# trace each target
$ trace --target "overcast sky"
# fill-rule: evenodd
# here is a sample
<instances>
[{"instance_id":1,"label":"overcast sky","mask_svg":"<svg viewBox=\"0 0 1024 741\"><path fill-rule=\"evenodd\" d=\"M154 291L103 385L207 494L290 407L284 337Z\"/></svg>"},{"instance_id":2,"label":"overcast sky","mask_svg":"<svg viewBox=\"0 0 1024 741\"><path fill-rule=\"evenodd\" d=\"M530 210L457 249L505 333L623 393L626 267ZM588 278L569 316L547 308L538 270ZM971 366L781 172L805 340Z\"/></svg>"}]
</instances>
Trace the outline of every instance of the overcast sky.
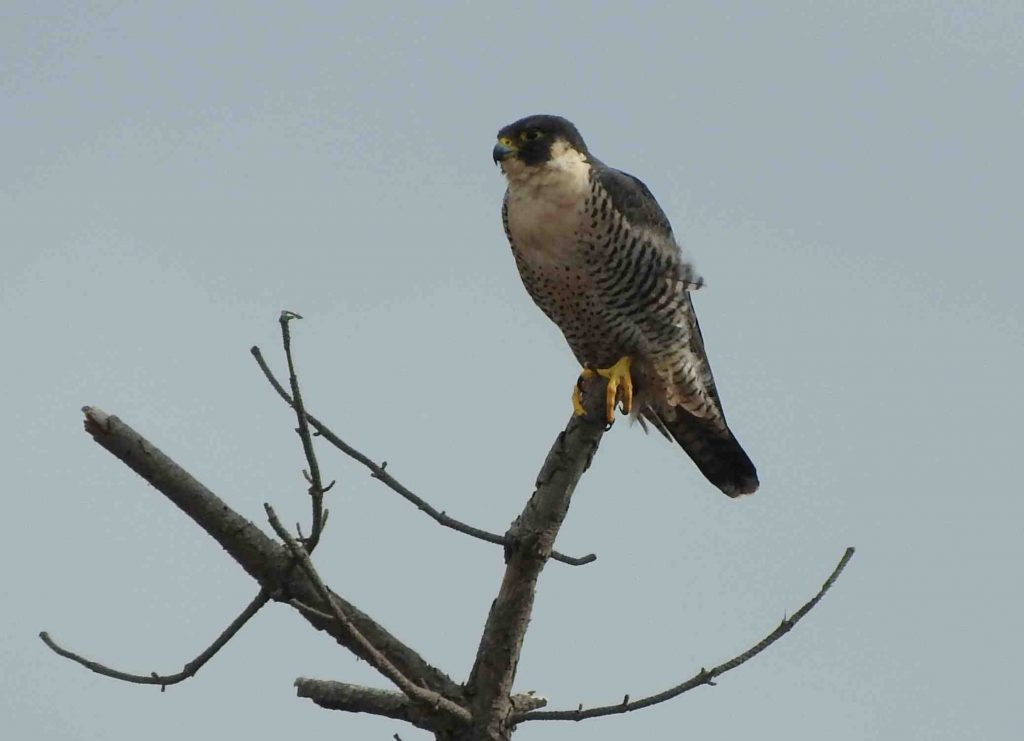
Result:
<instances>
[{"instance_id":1,"label":"overcast sky","mask_svg":"<svg viewBox=\"0 0 1024 741\"><path fill-rule=\"evenodd\" d=\"M441 510L501 532L523 505L547 448L568 418L577 367L561 336L525 295L500 226L503 180L489 157L497 128L528 113L559 113L576 122L596 156L645 180L709 283L694 299L730 423L758 466L763 487L754 497L731 502L705 481L678 447L618 423L578 490L558 547L600 558L582 569L552 563L544 573L516 687L545 694L555 709L657 692L752 645L815 592L848 544L859 551L835 589L792 633L748 665L676 700L639 713L578 724L526 724L515 737L524 741L655 739L1019 739L1024 499L1020 484L1024 147L1024 6L1017 2L557 4L551 3L5 3L0 8L0 278L5 479L0 596L0 716L6 737L41 739L319 738L424 740L428 735L392 721L325 711L293 696L292 679L303 676L388 685L284 606L269 606L197 677L164 693L96 676L51 654L35 635L44 628L68 647L127 671L172 673L199 652L255 593L254 583L194 524L82 432L80 407L90 403L122 417L244 514L261 523L266 500L289 522L308 517L294 422L247 354L258 343L280 370L276 317L286 307L307 317L293 328L309 408ZM460 681L466 676L503 567L501 550L441 529L344 458L321 445L332 518L317 557L330 584Z\"/></svg>"}]
</instances>

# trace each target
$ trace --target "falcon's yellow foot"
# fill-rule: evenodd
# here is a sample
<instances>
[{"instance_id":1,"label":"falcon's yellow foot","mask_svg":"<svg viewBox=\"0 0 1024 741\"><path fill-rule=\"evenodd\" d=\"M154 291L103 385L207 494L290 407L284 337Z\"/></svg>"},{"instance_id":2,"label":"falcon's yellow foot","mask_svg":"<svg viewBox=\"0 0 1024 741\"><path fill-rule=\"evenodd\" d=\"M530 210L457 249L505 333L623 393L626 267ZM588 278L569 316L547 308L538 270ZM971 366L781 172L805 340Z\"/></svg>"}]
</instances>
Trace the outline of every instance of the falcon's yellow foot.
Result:
<instances>
[{"instance_id":1,"label":"falcon's yellow foot","mask_svg":"<svg viewBox=\"0 0 1024 741\"><path fill-rule=\"evenodd\" d=\"M624 356L611 367L606 369L598 369L597 373L608 380L606 396L606 419L610 425L615 420L615 408L621 397L621 408L623 413L629 414L632 408L633 392L633 386L630 371L632 359L628 356Z\"/></svg>"},{"instance_id":2,"label":"falcon's yellow foot","mask_svg":"<svg viewBox=\"0 0 1024 741\"><path fill-rule=\"evenodd\" d=\"M587 413L583 406L581 386L583 381L597 375L607 379L606 404L606 419L609 424L614 423L616 405L621 402L622 413L629 414L632 408L633 388L630 370L632 360L629 356L624 356L610 368L593 370L584 368L574 390L572 399L575 414L582 417Z\"/></svg>"},{"instance_id":3,"label":"falcon's yellow foot","mask_svg":"<svg viewBox=\"0 0 1024 741\"><path fill-rule=\"evenodd\" d=\"M596 375L594 371L585 367L581 372L578 380L574 388L572 396L572 402L575 416L586 416L586 411L582 402L582 385L584 381Z\"/></svg>"}]
</instances>

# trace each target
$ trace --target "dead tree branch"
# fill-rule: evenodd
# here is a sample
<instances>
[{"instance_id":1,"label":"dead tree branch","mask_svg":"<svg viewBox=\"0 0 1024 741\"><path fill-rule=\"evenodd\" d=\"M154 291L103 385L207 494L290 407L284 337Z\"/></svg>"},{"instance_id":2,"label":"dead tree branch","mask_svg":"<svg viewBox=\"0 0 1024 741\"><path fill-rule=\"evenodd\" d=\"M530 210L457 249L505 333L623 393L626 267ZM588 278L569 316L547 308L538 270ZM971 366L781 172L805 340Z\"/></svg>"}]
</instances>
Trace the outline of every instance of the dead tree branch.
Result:
<instances>
[{"instance_id":1,"label":"dead tree branch","mask_svg":"<svg viewBox=\"0 0 1024 741\"><path fill-rule=\"evenodd\" d=\"M428 719L424 718L423 712L403 693L334 681L303 678L297 678L294 683L298 697L309 699L319 706L328 709L372 714L406 721L428 730L432 727ZM512 697L513 707L523 711L544 707L547 699L533 694L517 694Z\"/></svg>"},{"instance_id":2,"label":"dead tree branch","mask_svg":"<svg viewBox=\"0 0 1024 741\"><path fill-rule=\"evenodd\" d=\"M791 630L817 604L843 571L855 552L854 547L849 547L817 593L790 617L782 621L776 628L757 644L735 657L709 670L702 668L696 675L676 686L662 692L631 702L627 694L623 702L613 705L583 709L555 711L535 711L518 714L513 719L514 723L535 720L561 720L578 721L586 719L626 713L655 705L664 702L702 685L714 685L715 678L743 664L767 648Z\"/></svg>"},{"instance_id":3,"label":"dead tree branch","mask_svg":"<svg viewBox=\"0 0 1024 741\"><path fill-rule=\"evenodd\" d=\"M234 637L237 632L271 599L266 590L261 589L254 599L210 645L194 659L186 663L182 671L172 675L161 675L153 672L148 675L137 675L113 669L93 660L87 659L60 646L44 631L39 634L40 639L52 650L60 656L75 662L96 673L126 682L139 684L160 685L162 692L169 686L179 683L193 676Z\"/></svg>"},{"instance_id":4,"label":"dead tree branch","mask_svg":"<svg viewBox=\"0 0 1024 741\"><path fill-rule=\"evenodd\" d=\"M314 586L323 603L329 605L334 620L340 625L353 641L361 647L370 665L394 683L409 699L423 707L446 713L453 719L465 722L469 722L469 712L464 708L433 691L417 686L400 670L391 663L388 658L364 637L336 601L332 600L329 592L309 558L308 552L284 527L271 506L267 504L265 508L271 525L279 537L283 540L301 568Z\"/></svg>"},{"instance_id":5,"label":"dead tree branch","mask_svg":"<svg viewBox=\"0 0 1024 741\"><path fill-rule=\"evenodd\" d=\"M511 695L512 682L533 603L537 577L547 560L576 484L590 462L605 429L603 420L573 417L553 445L537 479L537 489L505 538L507 567L505 580L489 616L471 681L475 698L469 711L464 690L363 613L323 585L302 547L273 516L270 520L286 543L284 548L228 506L180 466L118 418L95 408L85 407L86 428L96 441L153 485L215 539L274 599L294 604L312 625L331 634L337 641L392 679L419 710L431 712L432 728L439 738L508 738L511 713L537 702ZM602 409L603 383L594 383L587 393L594 409Z\"/></svg>"},{"instance_id":6,"label":"dead tree branch","mask_svg":"<svg viewBox=\"0 0 1024 741\"><path fill-rule=\"evenodd\" d=\"M368 469L372 477L382 482L400 496L441 525L478 539L502 546L507 546L506 539L501 536L469 525L449 516L446 512L440 511L409 489L387 472L387 463L378 464L367 456L344 441L316 417L306 411L305 418L312 427L326 440L339 450ZM254 345L250 351L268 381L278 394L286 403L295 408L293 398L279 382L269 367L258 347ZM580 557L572 557L553 550L551 558L570 565L583 565L595 561L597 556L593 553Z\"/></svg>"},{"instance_id":7,"label":"dead tree branch","mask_svg":"<svg viewBox=\"0 0 1024 741\"><path fill-rule=\"evenodd\" d=\"M537 477L536 490L506 535L506 570L498 593L487 618L467 687L472 703L474 738L499 740L510 737L512 712L511 691L525 635L534 603L537 580L549 557L578 481L589 466L606 428L603 415L585 417L573 416L552 447ZM591 382L585 385L586 409L603 410L604 383Z\"/></svg>"},{"instance_id":8,"label":"dead tree branch","mask_svg":"<svg viewBox=\"0 0 1024 741\"><path fill-rule=\"evenodd\" d=\"M93 407L85 407L85 428L99 444L134 470L170 500L220 544L237 563L278 601L298 600L328 614L332 612L332 606L326 603L307 576L294 566L294 559L289 551L235 511L155 446L119 419ZM333 592L329 592L331 603L336 603L366 639L406 676L421 685L457 703L462 697L462 688L444 673L429 664L418 654L364 613ZM364 646L358 643L334 619L326 620L303 614L313 626L328 633L339 643L369 662Z\"/></svg>"},{"instance_id":9,"label":"dead tree branch","mask_svg":"<svg viewBox=\"0 0 1024 741\"><path fill-rule=\"evenodd\" d=\"M854 554L850 547L816 595L760 642L734 658L661 693L633 701L627 694L619 704L583 710L545 711L546 699L530 694L511 693L542 570L550 558L577 564L595 560L593 554L579 560L556 554L553 547L578 482L588 468L606 429L604 416L605 382L596 376L583 383L584 407L596 413L572 418L553 444L537 477L535 491L504 537L473 528L441 513L399 483L385 469L342 441L305 409L292 356L289 323L297 314L283 311L280 321L292 395L279 384L255 346L251 351L274 389L294 409L307 465L313 520L310 538L295 537L282 524L269 504L266 513L283 546L227 505L180 466L118 418L92 407L84 407L85 427L94 440L144 478L217 541L262 588L256 598L205 651L176 675L133 675L110 668L61 648L44 632L39 636L54 652L97 673L131 682L168 686L194 675L270 599L290 604L315 628L322 630L394 683L401 693L324 680L297 679L297 693L326 708L368 713L404 721L433 732L437 741L509 741L517 723L534 720L577 720L629 712L667 701L747 662L791 630L823 597ZM485 623L467 684L457 683L325 584L308 556L319 541L328 513L322 506L325 491L312 440L311 426L339 449L368 468L374 476L444 526L504 546L505 572Z\"/></svg>"},{"instance_id":10,"label":"dead tree branch","mask_svg":"<svg viewBox=\"0 0 1024 741\"><path fill-rule=\"evenodd\" d=\"M279 320L283 346L286 358L293 401L292 406L295 411L298 425L297 432L301 440L308 467L307 477L312 507L312 521L310 537L305 540L305 547L311 554L318 543L325 523L326 515L323 506L323 495L333 484L324 487L305 411L292 354L289 324L291 320L303 318L298 313L282 310Z\"/></svg>"},{"instance_id":11,"label":"dead tree branch","mask_svg":"<svg viewBox=\"0 0 1024 741\"><path fill-rule=\"evenodd\" d=\"M408 722L423 729L432 730L434 726L429 712L425 711L414 703L403 693L332 681L300 678L294 682L298 697L310 699L319 706L328 709L359 713L366 713Z\"/></svg>"}]
</instances>

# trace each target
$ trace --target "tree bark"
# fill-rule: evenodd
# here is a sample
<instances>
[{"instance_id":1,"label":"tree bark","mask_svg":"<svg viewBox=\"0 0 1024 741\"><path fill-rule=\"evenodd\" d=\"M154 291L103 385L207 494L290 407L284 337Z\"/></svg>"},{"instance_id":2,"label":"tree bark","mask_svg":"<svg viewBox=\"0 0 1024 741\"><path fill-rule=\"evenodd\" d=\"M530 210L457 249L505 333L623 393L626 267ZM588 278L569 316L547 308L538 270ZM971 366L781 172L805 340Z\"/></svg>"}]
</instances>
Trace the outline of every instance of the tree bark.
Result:
<instances>
[{"instance_id":1,"label":"tree bark","mask_svg":"<svg viewBox=\"0 0 1024 741\"><path fill-rule=\"evenodd\" d=\"M466 685L473 721L468 729L462 729L454 736L437 736L441 741L508 741L514 729L511 720L514 710L511 694L517 667L534 602L538 579L551 554L557 536L568 510L576 485L589 466L606 429L603 417L605 382L586 383L585 390L586 409L601 413L580 417L574 416L552 446L537 478L535 491L506 535L506 569L498 593L487 618L472 671Z\"/></svg>"}]
</instances>

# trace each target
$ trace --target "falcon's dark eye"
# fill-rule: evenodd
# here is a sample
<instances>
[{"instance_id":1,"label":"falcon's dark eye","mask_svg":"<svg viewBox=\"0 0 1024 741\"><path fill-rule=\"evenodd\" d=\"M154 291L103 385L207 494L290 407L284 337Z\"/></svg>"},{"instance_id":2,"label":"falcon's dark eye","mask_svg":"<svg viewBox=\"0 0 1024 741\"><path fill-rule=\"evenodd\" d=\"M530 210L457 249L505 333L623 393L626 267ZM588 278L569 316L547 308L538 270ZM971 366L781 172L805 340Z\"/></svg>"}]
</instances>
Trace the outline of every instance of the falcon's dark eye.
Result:
<instances>
[{"instance_id":1,"label":"falcon's dark eye","mask_svg":"<svg viewBox=\"0 0 1024 741\"><path fill-rule=\"evenodd\" d=\"M541 131L534 129L524 131L521 135L522 140L527 141L533 141L539 139L542 135Z\"/></svg>"}]
</instances>

